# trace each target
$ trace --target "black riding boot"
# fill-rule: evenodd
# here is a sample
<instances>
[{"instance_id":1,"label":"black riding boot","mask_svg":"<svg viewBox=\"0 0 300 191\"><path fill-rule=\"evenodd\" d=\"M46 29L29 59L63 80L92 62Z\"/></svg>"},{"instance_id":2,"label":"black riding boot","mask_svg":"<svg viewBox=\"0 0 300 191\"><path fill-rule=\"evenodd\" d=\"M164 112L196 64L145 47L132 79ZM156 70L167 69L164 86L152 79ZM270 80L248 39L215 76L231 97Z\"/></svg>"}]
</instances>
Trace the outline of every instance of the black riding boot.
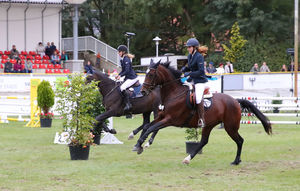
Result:
<instances>
[{"instance_id":1,"label":"black riding boot","mask_svg":"<svg viewBox=\"0 0 300 191\"><path fill-rule=\"evenodd\" d=\"M205 126L204 115L204 105L203 101L204 103L203 99L200 104L197 104L198 121L198 127L202 128L203 127Z\"/></svg>"},{"instance_id":2,"label":"black riding boot","mask_svg":"<svg viewBox=\"0 0 300 191\"><path fill-rule=\"evenodd\" d=\"M122 90L123 99L125 103L124 112L126 112L130 110L131 110L132 106L131 102L130 104L129 96L126 92L125 89L123 92Z\"/></svg>"}]
</instances>

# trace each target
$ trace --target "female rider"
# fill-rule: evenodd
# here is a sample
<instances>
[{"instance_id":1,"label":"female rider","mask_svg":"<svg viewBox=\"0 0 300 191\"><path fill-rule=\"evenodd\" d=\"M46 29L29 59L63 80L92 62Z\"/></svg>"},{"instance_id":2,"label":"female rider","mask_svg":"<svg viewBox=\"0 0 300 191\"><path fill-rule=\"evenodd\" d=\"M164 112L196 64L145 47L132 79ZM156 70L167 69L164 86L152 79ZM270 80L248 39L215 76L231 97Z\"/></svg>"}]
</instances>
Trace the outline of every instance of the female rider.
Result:
<instances>
[{"instance_id":1,"label":"female rider","mask_svg":"<svg viewBox=\"0 0 300 191\"><path fill-rule=\"evenodd\" d=\"M198 40L194 38L191 38L187 41L186 46L189 53L188 58L188 66L182 68L182 71L185 72L184 75L185 77L189 76L188 77L187 81L191 83L191 84L195 84L196 101L197 107L198 117L199 115L198 126L200 127L204 127L204 108L202 99L204 90L205 88L205 84L208 80L207 81L207 76L205 75L204 62L204 57L198 51L199 44Z\"/></svg>"},{"instance_id":2,"label":"female rider","mask_svg":"<svg viewBox=\"0 0 300 191\"><path fill-rule=\"evenodd\" d=\"M129 99L129 95L126 93L126 89L133 85L134 84L138 81L137 76L135 72L132 68L132 64L130 58L133 56L128 54L128 49L125 45L121 45L117 48L118 52L118 53L121 59L120 60L122 70L116 78L118 81L121 77L125 76L125 80L121 86L120 87L120 92L124 99L123 99L125 103L124 112L128 111L130 110L132 106Z\"/></svg>"}]
</instances>

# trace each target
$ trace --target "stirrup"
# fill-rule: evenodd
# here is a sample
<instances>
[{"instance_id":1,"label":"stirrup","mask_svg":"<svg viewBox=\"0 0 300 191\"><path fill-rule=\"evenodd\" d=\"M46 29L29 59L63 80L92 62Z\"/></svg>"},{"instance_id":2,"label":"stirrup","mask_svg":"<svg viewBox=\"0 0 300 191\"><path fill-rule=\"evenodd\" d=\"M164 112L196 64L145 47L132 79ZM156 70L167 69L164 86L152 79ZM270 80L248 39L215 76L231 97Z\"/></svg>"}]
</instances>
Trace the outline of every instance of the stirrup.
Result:
<instances>
[{"instance_id":1,"label":"stirrup","mask_svg":"<svg viewBox=\"0 0 300 191\"><path fill-rule=\"evenodd\" d=\"M201 117L198 121L197 127L198 126L199 128L203 128L205 125L205 124L202 118Z\"/></svg>"}]
</instances>

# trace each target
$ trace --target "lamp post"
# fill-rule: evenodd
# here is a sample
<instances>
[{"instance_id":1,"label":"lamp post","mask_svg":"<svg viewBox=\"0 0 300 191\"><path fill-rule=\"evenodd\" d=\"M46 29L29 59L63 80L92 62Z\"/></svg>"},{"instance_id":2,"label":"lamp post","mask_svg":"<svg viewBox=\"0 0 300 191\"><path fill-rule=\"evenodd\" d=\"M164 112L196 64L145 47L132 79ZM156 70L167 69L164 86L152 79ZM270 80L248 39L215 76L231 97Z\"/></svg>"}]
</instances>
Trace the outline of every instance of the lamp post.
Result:
<instances>
[{"instance_id":1,"label":"lamp post","mask_svg":"<svg viewBox=\"0 0 300 191\"><path fill-rule=\"evenodd\" d=\"M158 48L159 42L161 39L157 36L152 40L155 41L156 47L156 57L158 57Z\"/></svg>"},{"instance_id":2,"label":"lamp post","mask_svg":"<svg viewBox=\"0 0 300 191\"><path fill-rule=\"evenodd\" d=\"M127 38L127 42L128 54L130 51L129 47L130 45L130 40L134 35L135 37L135 33L130 32L126 32L125 35Z\"/></svg>"},{"instance_id":3,"label":"lamp post","mask_svg":"<svg viewBox=\"0 0 300 191\"><path fill-rule=\"evenodd\" d=\"M78 60L78 20L79 22L78 9L79 5L85 2L87 0L66 0L67 2L68 3L74 7L74 15L72 21L73 19L73 60Z\"/></svg>"}]
</instances>

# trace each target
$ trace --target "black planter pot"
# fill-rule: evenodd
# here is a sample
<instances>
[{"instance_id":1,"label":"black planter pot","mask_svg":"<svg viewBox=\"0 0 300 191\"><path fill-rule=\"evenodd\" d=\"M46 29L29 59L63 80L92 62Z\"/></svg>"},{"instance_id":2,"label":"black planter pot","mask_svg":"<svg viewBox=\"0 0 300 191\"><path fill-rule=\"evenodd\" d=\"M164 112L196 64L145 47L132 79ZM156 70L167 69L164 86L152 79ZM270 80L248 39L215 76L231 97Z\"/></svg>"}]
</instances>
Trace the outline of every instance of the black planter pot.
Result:
<instances>
[{"instance_id":1,"label":"black planter pot","mask_svg":"<svg viewBox=\"0 0 300 191\"><path fill-rule=\"evenodd\" d=\"M100 143L101 135L95 135L93 138L95 144L100 145Z\"/></svg>"},{"instance_id":2,"label":"black planter pot","mask_svg":"<svg viewBox=\"0 0 300 191\"><path fill-rule=\"evenodd\" d=\"M186 153L188 154L192 154L200 144L200 142L186 142ZM202 148L201 150L196 154L201 154L202 152Z\"/></svg>"},{"instance_id":3,"label":"black planter pot","mask_svg":"<svg viewBox=\"0 0 300 191\"><path fill-rule=\"evenodd\" d=\"M40 119L41 128L42 127L51 127L52 123L52 119Z\"/></svg>"},{"instance_id":4,"label":"black planter pot","mask_svg":"<svg viewBox=\"0 0 300 191\"><path fill-rule=\"evenodd\" d=\"M84 149L82 145L70 146L69 144L69 148L71 160L88 160L89 156L89 154L90 146L86 146Z\"/></svg>"}]
</instances>

